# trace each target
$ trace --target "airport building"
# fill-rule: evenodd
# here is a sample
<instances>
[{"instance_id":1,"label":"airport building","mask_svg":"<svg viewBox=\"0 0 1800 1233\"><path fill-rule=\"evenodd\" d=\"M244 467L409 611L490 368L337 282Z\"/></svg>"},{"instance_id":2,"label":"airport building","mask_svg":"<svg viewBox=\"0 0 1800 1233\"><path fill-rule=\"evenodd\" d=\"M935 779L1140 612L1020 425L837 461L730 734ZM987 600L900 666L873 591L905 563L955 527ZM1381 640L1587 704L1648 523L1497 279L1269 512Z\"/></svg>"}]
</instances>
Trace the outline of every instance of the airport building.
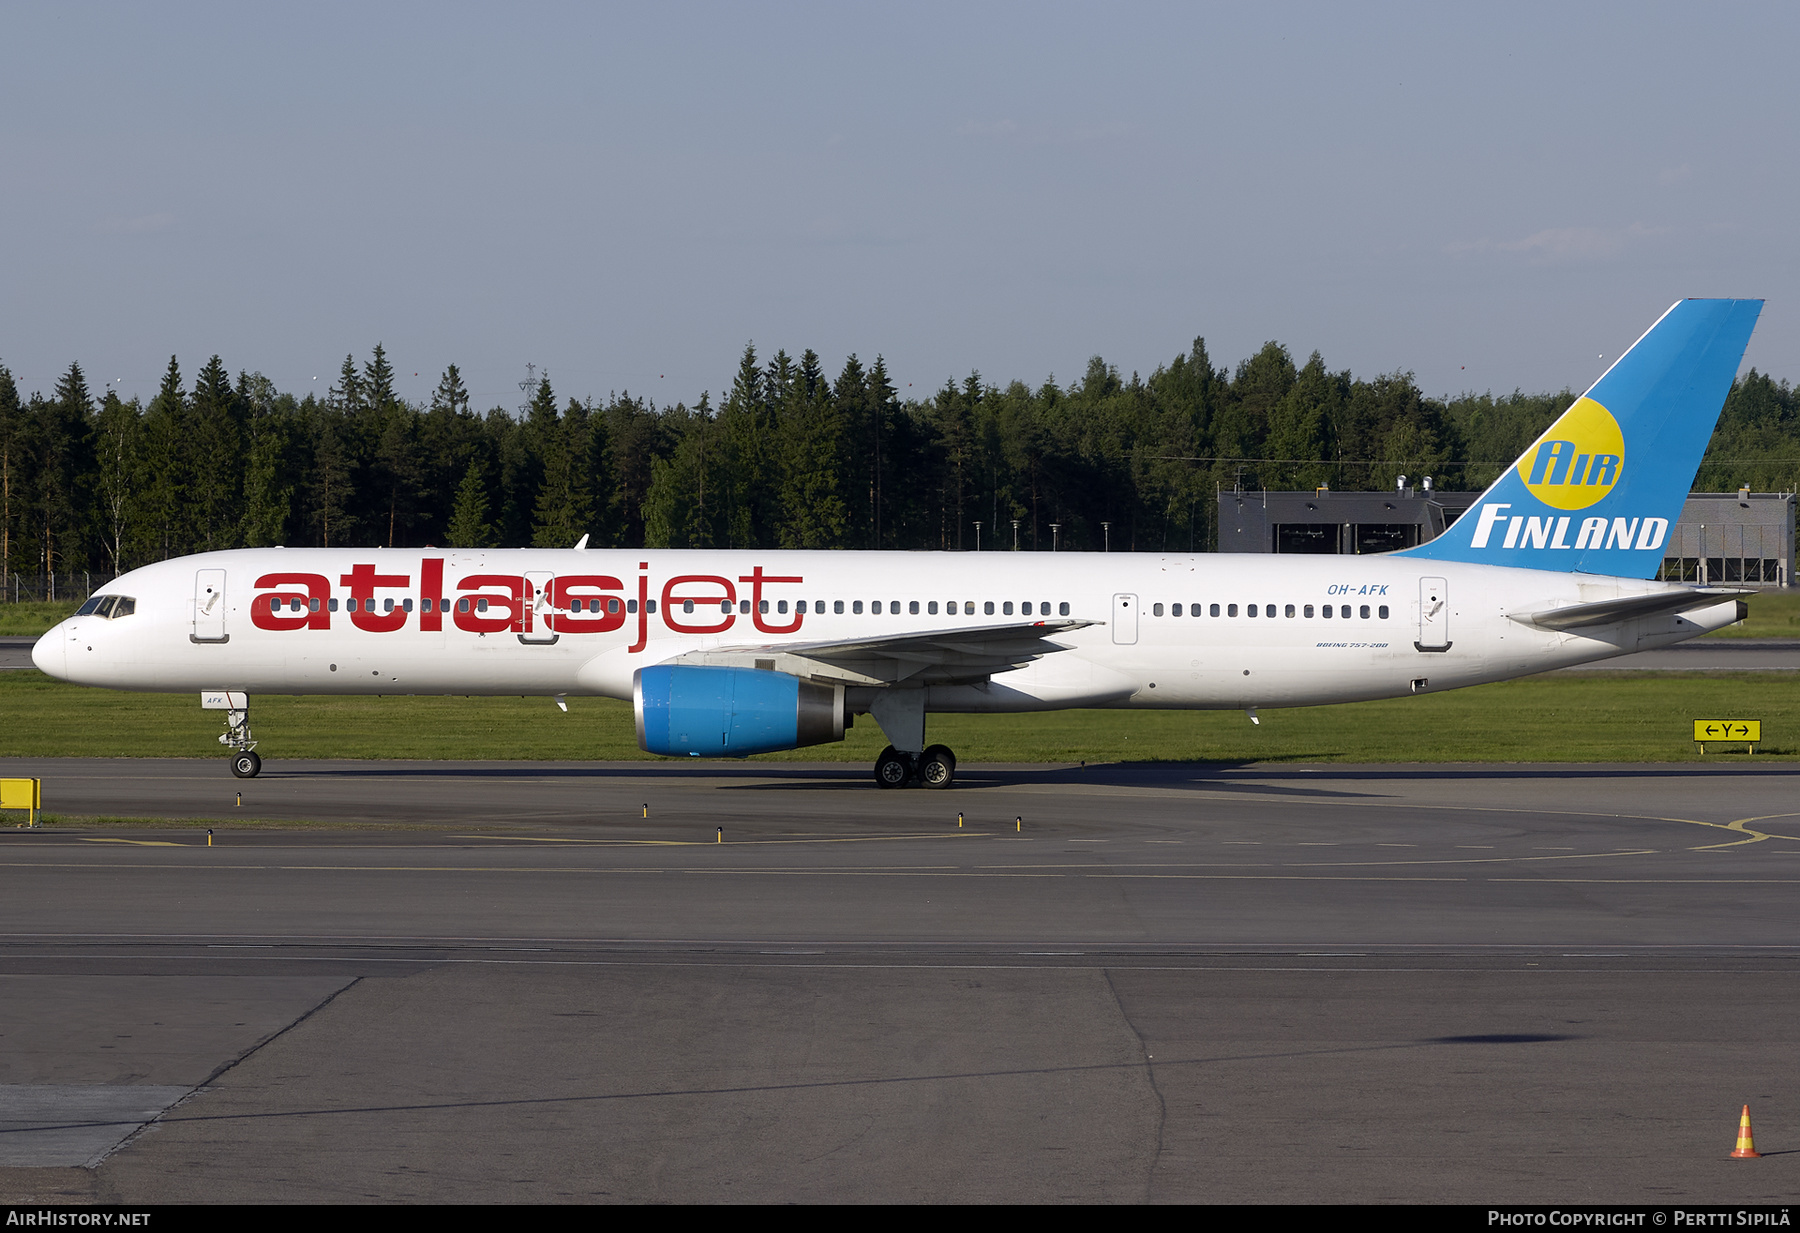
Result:
<instances>
[{"instance_id":1,"label":"airport building","mask_svg":"<svg viewBox=\"0 0 1800 1233\"><path fill-rule=\"evenodd\" d=\"M1383 552L1417 545L1435 538L1475 503L1479 493L1435 491L1429 477L1418 487L1407 485L1403 479L1391 492L1340 492L1324 488L1303 492L1223 490L1218 495L1219 552L1346 554ZM1795 556L1795 493L1751 493L1747 489L1734 493L1690 493L1679 521L1669 535L1661 578L1704 585L1745 585L1768 589L1792 585Z\"/></svg>"}]
</instances>

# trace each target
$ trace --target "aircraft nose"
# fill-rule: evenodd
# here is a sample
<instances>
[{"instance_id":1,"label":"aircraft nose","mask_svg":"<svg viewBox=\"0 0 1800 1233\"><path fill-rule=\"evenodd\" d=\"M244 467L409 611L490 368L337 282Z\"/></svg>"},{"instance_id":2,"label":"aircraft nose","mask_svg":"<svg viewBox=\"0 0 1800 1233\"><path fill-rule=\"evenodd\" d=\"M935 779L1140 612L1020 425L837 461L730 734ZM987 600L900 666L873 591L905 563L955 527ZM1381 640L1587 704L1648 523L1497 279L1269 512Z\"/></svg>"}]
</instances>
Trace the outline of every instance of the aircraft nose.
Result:
<instances>
[{"instance_id":1,"label":"aircraft nose","mask_svg":"<svg viewBox=\"0 0 1800 1233\"><path fill-rule=\"evenodd\" d=\"M67 638L60 623L44 635L34 644L32 652L33 663L40 671L60 679L66 679Z\"/></svg>"}]
</instances>

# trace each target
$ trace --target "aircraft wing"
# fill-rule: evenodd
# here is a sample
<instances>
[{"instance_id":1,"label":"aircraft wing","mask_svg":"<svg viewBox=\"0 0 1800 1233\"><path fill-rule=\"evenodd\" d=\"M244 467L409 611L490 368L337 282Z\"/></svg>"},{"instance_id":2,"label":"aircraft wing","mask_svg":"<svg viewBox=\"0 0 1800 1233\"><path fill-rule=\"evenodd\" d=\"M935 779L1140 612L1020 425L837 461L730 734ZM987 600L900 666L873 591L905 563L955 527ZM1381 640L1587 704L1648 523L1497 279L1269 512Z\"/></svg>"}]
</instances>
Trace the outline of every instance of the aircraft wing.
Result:
<instances>
[{"instance_id":1,"label":"aircraft wing","mask_svg":"<svg viewBox=\"0 0 1800 1233\"><path fill-rule=\"evenodd\" d=\"M1547 629L1562 631L1617 623L1625 620L1712 606L1732 597L1754 593L1748 589L1705 588L1679 590L1624 597L1524 614L1513 614L1512 619ZM1744 616L1741 601L1739 619Z\"/></svg>"},{"instance_id":2,"label":"aircraft wing","mask_svg":"<svg viewBox=\"0 0 1800 1233\"><path fill-rule=\"evenodd\" d=\"M933 630L887 636L798 643L790 642L724 647L687 653L669 662L681 664L763 668L829 684L876 686L896 684L945 685L979 682L1068 647L1053 640L1055 636L1098 623L1090 620L1052 619L993 625Z\"/></svg>"}]
</instances>

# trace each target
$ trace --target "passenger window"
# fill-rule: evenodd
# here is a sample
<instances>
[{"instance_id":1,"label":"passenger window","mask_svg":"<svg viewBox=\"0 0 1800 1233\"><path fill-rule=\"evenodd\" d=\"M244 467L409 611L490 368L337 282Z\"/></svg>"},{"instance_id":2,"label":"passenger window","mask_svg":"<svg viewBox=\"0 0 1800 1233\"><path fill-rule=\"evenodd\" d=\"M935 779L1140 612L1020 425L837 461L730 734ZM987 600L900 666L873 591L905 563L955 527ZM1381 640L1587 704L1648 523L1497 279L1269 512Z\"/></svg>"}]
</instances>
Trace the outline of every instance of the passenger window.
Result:
<instances>
[{"instance_id":1,"label":"passenger window","mask_svg":"<svg viewBox=\"0 0 1800 1233\"><path fill-rule=\"evenodd\" d=\"M402 606L404 611L409 613L413 611L413 601L410 597L403 600Z\"/></svg>"},{"instance_id":2,"label":"passenger window","mask_svg":"<svg viewBox=\"0 0 1800 1233\"><path fill-rule=\"evenodd\" d=\"M1367 620L1370 616L1370 608L1367 604L1360 607L1360 617Z\"/></svg>"},{"instance_id":3,"label":"passenger window","mask_svg":"<svg viewBox=\"0 0 1800 1233\"><path fill-rule=\"evenodd\" d=\"M638 600L629 598L626 602L626 610L628 614L635 614L638 610ZM462 605L459 610L466 611L466 601L462 601Z\"/></svg>"},{"instance_id":4,"label":"passenger window","mask_svg":"<svg viewBox=\"0 0 1800 1233\"><path fill-rule=\"evenodd\" d=\"M1389 619L1389 606L1383 605L1378 608L1378 614L1379 618L1384 620Z\"/></svg>"},{"instance_id":5,"label":"passenger window","mask_svg":"<svg viewBox=\"0 0 1800 1233\"><path fill-rule=\"evenodd\" d=\"M1161 603L1156 603L1152 605L1152 615L1159 617L1164 615L1164 605Z\"/></svg>"},{"instance_id":6,"label":"passenger window","mask_svg":"<svg viewBox=\"0 0 1800 1233\"><path fill-rule=\"evenodd\" d=\"M938 601L929 601L927 606L929 615L937 615L939 610Z\"/></svg>"},{"instance_id":7,"label":"passenger window","mask_svg":"<svg viewBox=\"0 0 1800 1233\"><path fill-rule=\"evenodd\" d=\"M1033 606L1030 601L1026 601L1021 604L1021 615L1029 616L1033 614Z\"/></svg>"},{"instance_id":8,"label":"passenger window","mask_svg":"<svg viewBox=\"0 0 1800 1233\"><path fill-rule=\"evenodd\" d=\"M657 610L657 605L658 601L654 600L645 600L644 609L647 614L655 614Z\"/></svg>"},{"instance_id":9,"label":"passenger window","mask_svg":"<svg viewBox=\"0 0 1800 1233\"><path fill-rule=\"evenodd\" d=\"M1177 603L1171 606L1171 612L1172 616L1179 617L1183 615L1183 604Z\"/></svg>"},{"instance_id":10,"label":"passenger window","mask_svg":"<svg viewBox=\"0 0 1800 1233\"><path fill-rule=\"evenodd\" d=\"M919 601L910 601L908 607L908 611L910 615L917 615L920 611L920 606Z\"/></svg>"},{"instance_id":11,"label":"passenger window","mask_svg":"<svg viewBox=\"0 0 1800 1233\"><path fill-rule=\"evenodd\" d=\"M844 601L833 601L833 610L834 614L843 614L845 609Z\"/></svg>"},{"instance_id":12,"label":"passenger window","mask_svg":"<svg viewBox=\"0 0 1800 1233\"><path fill-rule=\"evenodd\" d=\"M1059 603L1059 614L1063 616L1068 616L1070 613L1070 605L1066 602Z\"/></svg>"},{"instance_id":13,"label":"passenger window","mask_svg":"<svg viewBox=\"0 0 1800 1233\"><path fill-rule=\"evenodd\" d=\"M863 601L854 601L852 607L853 614L861 614L863 610Z\"/></svg>"},{"instance_id":14,"label":"passenger window","mask_svg":"<svg viewBox=\"0 0 1800 1233\"><path fill-rule=\"evenodd\" d=\"M889 601L889 606L888 611L893 615L899 615L901 612L901 602L897 601Z\"/></svg>"},{"instance_id":15,"label":"passenger window","mask_svg":"<svg viewBox=\"0 0 1800 1233\"><path fill-rule=\"evenodd\" d=\"M1350 619L1351 615L1351 608L1347 604L1340 606L1340 619Z\"/></svg>"},{"instance_id":16,"label":"passenger window","mask_svg":"<svg viewBox=\"0 0 1800 1233\"><path fill-rule=\"evenodd\" d=\"M1002 611L1003 615L1013 615L1013 601L1004 601L1002 607Z\"/></svg>"},{"instance_id":17,"label":"passenger window","mask_svg":"<svg viewBox=\"0 0 1800 1233\"><path fill-rule=\"evenodd\" d=\"M1246 616L1250 618L1255 618L1258 614L1258 605L1251 604L1247 606Z\"/></svg>"},{"instance_id":18,"label":"passenger window","mask_svg":"<svg viewBox=\"0 0 1800 1233\"><path fill-rule=\"evenodd\" d=\"M994 605L993 601L985 601L983 607L984 615L994 615Z\"/></svg>"},{"instance_id":19,"label":"passenger window","mask_svg":"<svg viewBox=\"0 0 1800 1233\"><path fill-rule=\"evenodd\" d=\"M694 601L691 599L682 600L682 609L685 614L694 612Z\"/></svg>"},{"instance_id":20,"label":"passenger window","mask_svg":"<svg viewBox=\"0 0 1800 1233\"><path fill-rule=\"evenodd\" d=\"M1227 613L1228 617L1238 617L1238 605L1234 604L1227 605Z\"/></svg>"},{"instance_id":21,"label":"passenger window","mask_svg":"<svg viewBox=\"0 0 1800 1233\"><path fill-rule=\"evenodd\" d=\"M91 600L79 610L77 615L93 613L100 607L103 601ZM281 599L272 596L269 601L270 610L272 614L280 611Z\"/></svg>"},{"instance_id":22,"label":"passenger window","mask_svg":"<svg viewBox=\"0 0 1800 1233\"><path fill-rule=\"evenodd\" d=\"M797 601L795 607L795 613L804 615L807 611L807 601Z\"/></svg>"},{"instance_id":23,"label":"passenger window","mask_svg":"<svg viewBox=\"0 0 1800 1233\"><path fill-rule=\"evenodd\" d=\"M1210 616L1217 618L1220 614L1220 605L1216 603L1210 604Z\"/></svg>"},{"instance_id":24,"label":"passenger window","mask_svg":"<svg viewBox=\"0 0 1800 1233\"><path fill-rule=\"evenodd\" d=\"M1309 604L1304 606L1304 617L1311 620L1315 615L1315 609L1314 605Z\"/></svg>"},{"instance_id":25,"label":"passenger window","mask_svg":"<svg viewBox=\"0 0 1800 1233\"><path fill-rule=\"evenodd\" d=\"M488 610L489 602L487 598L478 598L476 605L476 610L480 613L484 613Z\"/></svg>"},{"instance_id":26,"label":"passenger window","mask_svg":"<svg viewBox=\"0 0 1800 1233\"><path fill-rule=\"evenodd\" d=\"M1295 605L1291 604L1285 605L1284 613L1287 618L1291 618L1295 617L1296 613Z\"/></svg>"},{"instance_id":27,"label":"passenger window","mask_svg":"<svg viewBox=\"0 0 1800 1233\"><path fill-rule=\"evenodd\" d=\"M609 614L618 614L620 606L617 598L608 598L606 602L606 609Z\"/></svg>"},{"instance_id":28,"label":"passenger window","mask_svg":"<svg viewBox=\"0 0 1800 1233\"><path fill-rule=\"evenodd\" d=\"M777 610L779 614L786 614L788 611L788 601L784 600L779 600L777 606ZM766 601L764 601L764 609L766 612Z\"/></svg>"},{"instance_id":29,"label":"passenger window","mask_svg":"<svg viewBox=\"0 0 1800 1233\"><path fill-rule=\"evenodd\" d=\"M761 600L758 605L760 613L765 615L769 613L770 609L770 605L768 600ZM783 605L783 611L785 611L785 602Z\"/></svg>"}]
</instances>

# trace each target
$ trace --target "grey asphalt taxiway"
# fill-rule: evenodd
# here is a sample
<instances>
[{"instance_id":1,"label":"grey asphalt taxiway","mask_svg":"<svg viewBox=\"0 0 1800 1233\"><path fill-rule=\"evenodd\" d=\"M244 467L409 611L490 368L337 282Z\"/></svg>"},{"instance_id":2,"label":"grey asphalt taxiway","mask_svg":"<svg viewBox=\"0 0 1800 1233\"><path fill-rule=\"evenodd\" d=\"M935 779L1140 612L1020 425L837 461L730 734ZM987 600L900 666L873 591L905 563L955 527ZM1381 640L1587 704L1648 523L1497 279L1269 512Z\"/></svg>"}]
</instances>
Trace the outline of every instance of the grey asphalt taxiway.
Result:
<instances>
[{"instance_id":1,"label":"grey asphalt taxiway","mask_svg":"<svg viewBox=\"0 0 1800 1233\"><path fill-rule=\"evenodd\" d=\"M1793 1062L1800 973L1800 768L1784 764L1565 766L963 766L954 791L877 791L862 768L817 764L290 762L271 758L261 779L233 781L220 760L4 760L0 775L42 775L51 808L68 815L170 818L170 823L0 831L0 1199L15 1201L1181 1201L1790 1202L1800 1190L1800 1087ZM1763 1160L1727 1160L1748 1102Z\"/></svg>"}]
</instances>

